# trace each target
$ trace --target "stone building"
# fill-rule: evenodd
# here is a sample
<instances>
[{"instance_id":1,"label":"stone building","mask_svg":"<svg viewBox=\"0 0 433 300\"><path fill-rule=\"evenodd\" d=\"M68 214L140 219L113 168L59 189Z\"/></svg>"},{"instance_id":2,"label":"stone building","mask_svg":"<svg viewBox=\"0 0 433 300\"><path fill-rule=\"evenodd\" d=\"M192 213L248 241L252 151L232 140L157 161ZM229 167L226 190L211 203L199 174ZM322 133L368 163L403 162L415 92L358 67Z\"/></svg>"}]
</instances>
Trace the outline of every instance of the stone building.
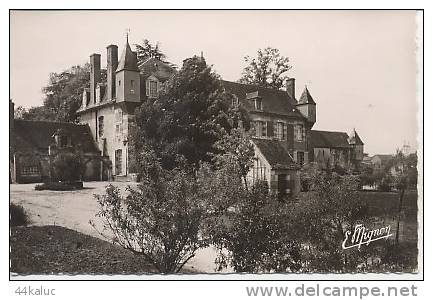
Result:
<instances>
[{"instance_id":1,"label":"stone building","mask_svg":"<svg viewBox=\"0 0 433 300\"><path fill-rule=\"evenodd\" d=\"M350 169L357 170L362 162L364 157L363 148L363 143L354 128L350 135L344 132L336 132L312 130L311 133L311 139L312 141L310 149L310 154L311 160L316 162L322 168L327 168L334 169L340 167L344 169Z\"/></svg>"},{"instance_id":2,"label":"stone building","mask_svg":"<svg viewBox=\"0 0 433 300\"><path fill-rule=\"evenodd\" d=\"M73 152L79 156L83 167L81 179L86 181L95 180L106 180L110 178L107 172L110 166L110 162L107 156L102 156L90 133L90 128L86 125L82 125L70 123L39 121L14 120L14 104L10 100L10 183L26 183L47 181L51 180L51 163L58 153Z\"/></svg>"},{"instance_id":3,"label":"stone building","mask_svg":"<svg viewBox=\"0 0 433 300\"><path fill-rule=\"evenodd\" d=\"M287 80L285 90L273 89L221 80L223 88L234 96L233 105L241 105L248 113L251 124L255 154L254 166L248 175L249 181L265 180L273 192L292 195L298 193L300 189L299 177L301 167L314 161L324 168L333 168L338 166L345 168L355 168L363 156L363 144L355 130L350 136L345 133L312 130L316 120L316 103L306 86L298 101L295 94L295 78ZM136 53L131 49L128 38L119 59L117 45L107 45L106 80L102 80L101 71L101 54L90 54L90 85L82 93L82 105L77 112L82 125L57 125L56 129L65 128L74 136L72 140L87 137L92 141L92 146L85 150L105 159L111 163L104 163L104 170L100 172L100 178L131 179L135 173L129 162L130 155L128 133L134 121L134 110L144 102L156 99L176 70L167 64L153 58L139 64ZM48 147L48 137L44 148ZM51 131L46 135L54 135Z\"/></svg>"},{"instance_id":4,"label":"stone building","mask_svg":"<svg viewBox=\"0 0 433 300\"><path fill-rule=\"evenodd\" d=\"M125 46L118 60L118 48L115 44L107 46L107 82L101 82L101 63L100 54L91 54L90 59L91 70L90 75L90 88L83 91L82 105L78 112L80 122L89 126L91 134L101 153L109 157L112 162L111 173L114 177L130 179L134 175L128 160L130 155L128 140L128 132L134 120L134 111L142 102L156 98L166 82L174 72L173 68L152 57L140 65L137 61L137 54L132 51L127 38Z\"/></svg>"}]
</instances>

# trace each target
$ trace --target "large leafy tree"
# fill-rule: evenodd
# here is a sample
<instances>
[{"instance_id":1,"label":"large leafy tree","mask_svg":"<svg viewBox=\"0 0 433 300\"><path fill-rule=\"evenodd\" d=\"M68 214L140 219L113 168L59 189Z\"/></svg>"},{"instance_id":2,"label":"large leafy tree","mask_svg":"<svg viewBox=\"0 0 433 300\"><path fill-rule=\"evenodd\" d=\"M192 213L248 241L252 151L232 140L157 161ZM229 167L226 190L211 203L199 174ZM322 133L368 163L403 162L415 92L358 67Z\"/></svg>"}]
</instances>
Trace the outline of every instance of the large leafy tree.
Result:
<instances>
[{"instance_id":1,"label":"large leafy tree","mask_svg":"<svg viewBox=\"0 0 433 300\"><path fill-rule=\"evenodd\" d=\"M71 68L60 73L51 73L50 76L49 83L43 90L45 97L43 106L54 113L56 121L71 122L77 122L77 116L76 112L81 105L83 89L88 86L90 78L90 65L88 64L83 66L74 66ZM104 78L106 74L104 72L101 77Z\"/></svg>"},{"instance_id":2,"label":"large leafy tree","mask_svg":"<svg viewBox=\"0 0 433 300\"><path fill-rule=\"evenodd\" d=\"M257 50L257 57L246 56L244 59L247 64L243 71L242 76L239 82L248 84L252 84L264 87L267 87L279 89L283 88L286 81L289 77L287 73L292 67L289 58L281 55L278 49L269 47Z\"/></svg>"},{"instance_id":3,"label":"large leafy tree","mask_svg":"<svg viewBox=\"0 0 433 300\"><path fill-rule=\"evenodd\" d=\"M144 63L147 59L151 58L155 58L163 62L172 65L166 60L167 58L165 54L164 54L160 48L160 44L158 42L154 44L153 44L147 39L143 39L141 43L139 44L134 44L137 54L138 64Z\"/></svg>"},{"instance_id":4,"label":"large leafy tree","mask_svg":"<svg viewBox=\"0 0 433 300\"><path fill-rule=\"evenodd\" d=\"M230 132L231 128L238 126L239 120L244 120L243 124L249 124L246 120L246 114L239 108L231 107L232 95L224 91L220 82L219 77L206 63L204 58L196 56L185 60L182 67L167 84L166 90L161 93L156 101L143 103L136 113L136 125L131 137L137 157L148 147L155 150L164 168L170 169L177 166L179 157L186 159L186 165L196 169L201 161L212 162L213 153L219 152L214 146L215 142Z\"/></svg>"}]
</instances>

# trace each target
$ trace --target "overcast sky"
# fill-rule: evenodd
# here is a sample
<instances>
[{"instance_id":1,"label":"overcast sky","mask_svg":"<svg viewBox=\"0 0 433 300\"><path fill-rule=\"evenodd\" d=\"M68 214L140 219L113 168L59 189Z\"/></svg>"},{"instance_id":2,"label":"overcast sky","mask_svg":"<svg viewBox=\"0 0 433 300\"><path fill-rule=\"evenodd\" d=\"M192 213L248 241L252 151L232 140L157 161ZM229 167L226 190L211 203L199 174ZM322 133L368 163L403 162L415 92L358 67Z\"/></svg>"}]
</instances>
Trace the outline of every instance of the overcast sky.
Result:
<instances>
[{"instance_id":1,"label":"overcast sky","mask_svg":"<svg viewBox=\"0 0 433 300\"><path fill-rule=\"evenodd\" d=\"M183 59L203 52L206 59L225 80L238 80L243 68L245 55L255 55L257 49L269 46L278 48L283 55L289 57L293 66L288 75L296 78L296 96L300 96L306 84L317 104L317 120L314 129L348 132L355 127L365 144L365 151L371 154L392 153L406 141L415 149L417 130L416 71L415 12L411 11L62 11L13 11L11 15L11 60L10 93L15 104L27 107L41 105L43 100L41 89L47 84L49 72L60 72L71 66L88 62L90 53L100 53L103 69L106 65L106 45L117 44L122 51L125 41L125 29L130 28L130 43L137 43L146 38L153 42L158 41L170 61L180 66Z\"/></svg>"}]
</instances>

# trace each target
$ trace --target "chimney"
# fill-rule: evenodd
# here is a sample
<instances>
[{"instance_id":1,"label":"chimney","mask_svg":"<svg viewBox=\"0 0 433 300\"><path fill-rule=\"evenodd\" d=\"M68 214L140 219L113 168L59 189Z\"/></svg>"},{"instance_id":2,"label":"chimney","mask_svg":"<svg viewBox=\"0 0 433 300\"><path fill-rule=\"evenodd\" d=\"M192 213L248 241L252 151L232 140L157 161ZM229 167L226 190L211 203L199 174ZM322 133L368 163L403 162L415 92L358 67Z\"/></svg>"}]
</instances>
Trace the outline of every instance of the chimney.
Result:
<instances>
[{"instance_id":1,"label":"chimney","mask_svg":"<svg viewBox=\"0 0 433 300\"><path fill-rule=\"evenodd\" d=\"M91 67L90 76L90 103L92 104L96 103L96 94L95 92L97 83L99 83L101 76L101 61L100 59L101 55L99 54L92 54L90 57L90 63Z\"/></svg>"},{"instance_id":2,"label":"chimney","mask_svg":"<svg viewBox=\"0 0 433 300\"><path fill-rule=\"evenodd\" d=\"M116 45L111 45L107 46L107 90L106 92L108 101L109 100L114 99L116 95L116 71L118 64L118 46Z\"/></svg>"},{"instance_id":3,"label":"chimney","mask_svg":"<svg viewBox=\"0 0 433 300\"><path fill-rule=\"evenodd\" d=\"M286 82L286 91L293 99L293 100L297 99L295 97L295 78L288 78Z\"/></svg>"}]
</instances>

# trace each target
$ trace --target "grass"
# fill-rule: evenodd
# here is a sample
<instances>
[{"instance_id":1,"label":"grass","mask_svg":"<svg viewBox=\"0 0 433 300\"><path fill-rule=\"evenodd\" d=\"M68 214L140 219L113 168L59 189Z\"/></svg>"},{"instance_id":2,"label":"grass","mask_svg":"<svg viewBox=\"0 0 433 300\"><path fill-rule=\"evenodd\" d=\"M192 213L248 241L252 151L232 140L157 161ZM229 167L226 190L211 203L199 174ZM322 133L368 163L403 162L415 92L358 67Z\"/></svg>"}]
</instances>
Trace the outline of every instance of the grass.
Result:
<instances>
[{"instance_id":1,"label":"grass","mask_svg":"<svg viewBox=\"0 0 433 300\"><path fill-rule=\"evenodd\" d=\"M66 274L135 274L156 273L156 270L140 256L134 254L118 246L91 236L86 235L64 227L56 226L32 226L30 227L12 227L10 240L11 250L11 266L10 271L21 275L32 274L57 274L61 273Z\"/></svg>"}]
</instances>

